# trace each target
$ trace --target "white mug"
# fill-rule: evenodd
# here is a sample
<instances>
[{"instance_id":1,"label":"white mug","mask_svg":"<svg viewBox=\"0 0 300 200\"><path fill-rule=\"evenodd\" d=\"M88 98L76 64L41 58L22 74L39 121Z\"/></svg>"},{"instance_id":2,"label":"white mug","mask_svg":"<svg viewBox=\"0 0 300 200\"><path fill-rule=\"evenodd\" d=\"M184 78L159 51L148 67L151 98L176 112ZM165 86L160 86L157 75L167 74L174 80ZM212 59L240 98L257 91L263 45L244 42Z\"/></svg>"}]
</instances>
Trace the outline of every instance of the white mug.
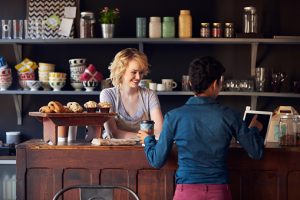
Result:
<instances>
[{"instance_id":1,"label":"white mug","mask_svg":"<svg viewBox=\"0 0 300 200\"><path fill-rule=\"evenodd\" d=\"M162 82L165 86L165 90L167 91L171 91L175 88L177 87L177 83L172 79L162 79Z\"/></svg>"},{"instance_id":2,"label":"white mug","mask_svg":"<svg viewBox=\"0 0 300 200\"><path fill-rule=\"evenodd\" d=\"M157 89L157 83L149 83L149 89L153 90L154 91L158 90Z\"/></svg>"},{"instance_id":3,"label":"white mug","mask_svg":"<svg viewBox=\"0 0 300 200\"><path fill-rule=\"evenodd\" d=\"M157 84L157 91L165 91L165 84Z\"/></svg>"}]
</instances>

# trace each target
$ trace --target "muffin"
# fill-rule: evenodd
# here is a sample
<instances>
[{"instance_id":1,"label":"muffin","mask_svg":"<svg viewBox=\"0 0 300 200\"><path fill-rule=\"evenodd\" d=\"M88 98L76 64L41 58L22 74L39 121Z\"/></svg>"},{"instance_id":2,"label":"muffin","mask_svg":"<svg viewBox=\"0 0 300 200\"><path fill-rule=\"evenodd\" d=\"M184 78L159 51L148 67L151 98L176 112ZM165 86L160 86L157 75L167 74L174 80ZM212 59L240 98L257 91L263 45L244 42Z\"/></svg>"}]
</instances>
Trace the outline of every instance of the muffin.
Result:
<instances>
[{"instance_id":1,"label":"muffin","mask_svg":"<svg viewBox=\"0 0 300 200\"><path fill-rule=\"evenodd\" d=\"M109 113L109 111L111 107L111 103L107 102L101 102L97 104L99 105L98 106L99 108L101 113Z\"/></svg>"},{"instance_id":2,"label":"muffin","mask_svg":"<svg viewBox=\"0 0 300 200\"><path fill-rule=\"evenodd\" d=\"M98 107L96 102L94 101L89 101L85 103L84 106L84 107L88 113L96 112L97 111L97 107Z\"/></svg>"}]
</instances>

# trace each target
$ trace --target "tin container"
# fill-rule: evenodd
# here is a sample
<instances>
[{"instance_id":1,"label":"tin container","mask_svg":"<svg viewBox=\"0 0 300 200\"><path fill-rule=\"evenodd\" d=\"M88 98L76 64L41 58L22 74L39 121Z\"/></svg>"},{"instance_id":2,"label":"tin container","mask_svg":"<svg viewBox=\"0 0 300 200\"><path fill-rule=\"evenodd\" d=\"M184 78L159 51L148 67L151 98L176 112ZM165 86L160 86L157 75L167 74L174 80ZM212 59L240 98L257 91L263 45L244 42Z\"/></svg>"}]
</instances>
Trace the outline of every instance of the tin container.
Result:
<instances>
[{"instance_id":1,"label":"tin container","mask_svg":"<svg viewBox=\"0 0 300 200\"><path fill-rule=\"evenodd\" d=\"M224 33L224 37L227 38L233 38L234 36L234 24L232 23L225 23Z\"/></svg>"},{"instance_id":2,"label":"tin container","mask_svg":"<svg viewBox=\"0 0 300 200\"><path fill-rule=\"evenodd\" d=\"M208 23L201 23L200 33L200 37L205 38L209 38L210 36L210 24Z\"/></svg>"},{"instance_id":3,"label":"tin container","mask_svg":"<svg viewBox=\"0 0 300 200\"><path fill-rule=\"evenodd\" d=\"M213 23L212 32L212 37L217 38L221 38L222 36L222 27L221 23Z\"/></svg>"},{"instance_id":4,"label":"tin container","mask_svg":"<svg viewBox=\"0 0 300 200\"><path fill-rule=\"evenodd\" d=\"M140 130L144 131L148 133L148 135L153 135L154 133L154 121L150 120L144 120L140 122Z\"/></svg>"}]
</instances>

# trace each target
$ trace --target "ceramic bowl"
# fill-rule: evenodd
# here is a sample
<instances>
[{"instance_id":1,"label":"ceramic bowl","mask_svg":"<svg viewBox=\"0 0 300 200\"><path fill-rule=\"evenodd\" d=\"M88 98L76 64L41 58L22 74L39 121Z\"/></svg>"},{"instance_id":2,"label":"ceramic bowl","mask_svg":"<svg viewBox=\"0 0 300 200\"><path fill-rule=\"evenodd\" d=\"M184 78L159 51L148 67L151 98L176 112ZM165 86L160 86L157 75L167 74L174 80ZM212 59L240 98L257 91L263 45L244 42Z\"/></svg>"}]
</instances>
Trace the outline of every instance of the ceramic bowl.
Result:
<instances>
[{"instance_id":1,"label":"ceramic bowl","mask_svg":"<svg viewBox=\"0 0 300 200\"><path fill-rule=\"evenodd\" d=\"M24 90L29 90L30 89L27 84L27 80L23 80L19 79L19 83L20 87Z\"/></svg>"},{"instance_id":2,"label":"ceramic bowl","mask_svg":"<svg viewBox=\"0 0 300 200\"><path fill-rule=\"evenodd\" d=\"M98 82L94 81L83 81L83 83L82 81L83 85L88 93L88 91L94 91L94 89L98 86Z\"/></svg>"},{"instance_id":3,"label":"ceramic bowl","mask_svg":"<svg viewBox=\"0 0 300 200\"><path fill-rule=\"evenodd\" d=\"M49 81L40 81L41 83L41 85L44 91L48 91L51 90L51 85L50 87Z\"/></svg>"},{"instance_id":4,"label":"ceramic bowl","mask_svg":"<svg viewBox=\"0 0 300 200\"><path fill-rule=\"evenodd\" d=\"M49 84L53 89L53 91L61 91L61 89L65 86L66 82L64 81L53 81L49 80Z\"/></svg>"},{"instance_id":5,"label":"ceramic bowl","mask_svg":"<svg viewBox=\"0 0 300 200\"><path fill-rule=\"evenodd\" d=\"M71 82L71 86L73 87L75 91L82 91L80 90L84 87L83 86L82 82Z\"/></svg>"},{"instance_id":6,"label":"ceramic bowl","mask_svg":"<svg viewBox=\"0 0 300 200\"><path fill-rule=\"evenodd\" d=\"M0 81L0 91L4 91L8 89L12 84L12 80L10 81L6 81L4 82Z\"/></svg>"},{"instance_id":7,"label":"ceramic bowl","mask_svg":"<svg viewBox=\"0 0 300 200\"><path fill-rule=\"evenodd\" d=\"M41 82L37 80L27 80L27 85L30 89L32 91L38 91L41 86Z\"/></svg>"}]
</instances>

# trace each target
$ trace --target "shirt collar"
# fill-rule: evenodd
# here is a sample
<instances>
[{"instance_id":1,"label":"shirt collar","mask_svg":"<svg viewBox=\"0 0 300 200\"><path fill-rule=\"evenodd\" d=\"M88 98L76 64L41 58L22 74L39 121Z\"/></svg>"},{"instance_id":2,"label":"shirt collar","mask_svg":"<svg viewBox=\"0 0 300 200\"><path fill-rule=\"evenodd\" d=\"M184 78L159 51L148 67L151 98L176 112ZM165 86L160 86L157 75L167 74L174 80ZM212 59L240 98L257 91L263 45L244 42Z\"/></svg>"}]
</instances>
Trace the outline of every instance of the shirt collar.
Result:
<instances>
[{"instance_id":1,"label":"shirt collar","mask_svg":"<svg viewBox=\"0 0 300 200\"><path fill-rule=\"evenodd\" d=\"M190 97L186 103L187 104L212 104L219 103L213 98L209 97L205 97L193 96L194 97Z\"/></svg>"}]
</instances>

